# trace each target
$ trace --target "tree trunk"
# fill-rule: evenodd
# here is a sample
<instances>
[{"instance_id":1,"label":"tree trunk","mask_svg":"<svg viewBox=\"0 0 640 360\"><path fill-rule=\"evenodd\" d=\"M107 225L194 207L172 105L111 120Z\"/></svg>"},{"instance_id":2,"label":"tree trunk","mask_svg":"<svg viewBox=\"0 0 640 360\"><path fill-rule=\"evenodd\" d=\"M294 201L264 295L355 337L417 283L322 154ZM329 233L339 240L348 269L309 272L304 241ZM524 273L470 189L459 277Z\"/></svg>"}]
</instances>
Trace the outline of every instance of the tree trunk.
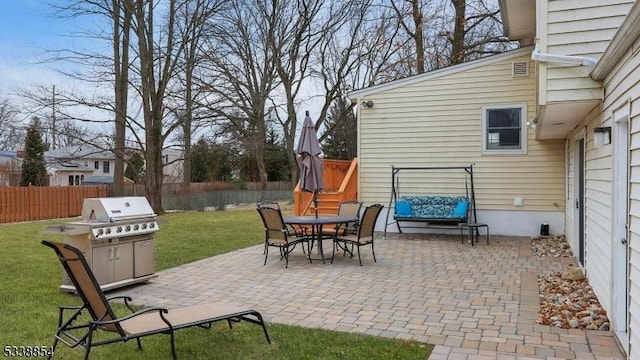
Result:
<instances>
[{"instance_id":1,"label":"tree trunk","mask_svg":"<svg viewBox=\"0 0 640 360\"><path fill-rule=\"evenodd\" d=\"M453 38L451 40L451 59L450 64L453 65L462 63L465 59L465 32L466 10L466 0L451 0L455 10L455 18Z\"/></svg>"},{"instance_id":2,"label":"tree trunk","mask_svg":"<svg viewBox=\"0 0 640 360\"><path fill-rule=\"evenodd\" d=\"M422 12L420 8L420 0L413 0L412 7L412 13L414 21L415 27L414 39L416 46L416 68L418 74L424 73L425 69L424 51L423 28L423 16Z\"/></svg>"},{"instance_id":3,"label":"tree trunk","mask_svg":"<svg viewBox=\"0 0 640 360\"><path fill-rule=\"evenodd\" d=\"M162 142L152 139L157 136L157 137L161 138L160 131L153 130L155 131L147 131L146 140L147 142L146 157L147 170L145 178L145 194L156 214L161 214L165 212L162 206L162 185L163 175L162 152Z\"/></svg>"},{"instance_id":4,"label":"tree trunk","mask_svg":"<svg viewBox=\"0 0 640 360\"><path fill-rule=\"evenodd\" d=\"M162 199L162 158L161 154L163 141L162 130L163 104L164 92L161 78L159 79L157 89L154 74L154 59L153 54L155 48L153 34L153 1L148 1L148 14L144 10L145 0L137 0L136 13L141 85L141 92L143 104L143 113L145 128L145 144L146 148L145 155L146 164L145 193L154 211L158 214L163 214Z\"/></svg>"},{"instance_id":5,"label":"tree trunk","mask_svg":"<svg viewBox=\"0 0 640 360\"><path fill-rule=\"evenodd\" d=\"M184 189L189 189L191 181L191 151L193 111L193 99L192 95L193 77L193 66L187 59L186 74L186 80L185 78L186 86L185 92L186 100L185 113L182 120L183 122L184 143L183 166L183 182L182 184Z\"/></svg>"},{"instance_id":6,"label":"tree trunk","mask_svg":"<svg viewBox=\"0 0 640 360\"><path fill-rule=\"evenodd\" d=\"M124 161L126 146L125 142L128 93L128 84L130 33L133 4L128 0L123 4L118 0L113 0L113 22L114 28L113 39L115 82L114 86L115 98L115 127L114 152L115 156L114 175L114 192L116 196L120 196L124 195ZM125 11L121 25L120 23L120 10ZM122 40L120 37L120 28L122 32Z\"/></svg>"}]
</instances>

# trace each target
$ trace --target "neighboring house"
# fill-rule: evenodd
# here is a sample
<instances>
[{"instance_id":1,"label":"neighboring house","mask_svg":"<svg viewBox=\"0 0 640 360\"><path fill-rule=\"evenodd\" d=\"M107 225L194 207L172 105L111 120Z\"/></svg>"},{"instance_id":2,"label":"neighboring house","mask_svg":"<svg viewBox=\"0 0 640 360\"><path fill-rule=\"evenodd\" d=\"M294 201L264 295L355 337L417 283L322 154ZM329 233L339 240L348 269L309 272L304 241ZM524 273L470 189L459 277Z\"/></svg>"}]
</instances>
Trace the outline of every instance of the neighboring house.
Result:
<instances>
[{"instance_id":1,"label":"neighboring house","mask_svg":"<svg viewBox=\"0 0 640 360\"><path fill-rule=\"evenodd\" d=\"M390 166L422 166L475 164L478 220L489 224L494 234L537 235L541 220L548 221L553 233L564 233L578 261L611 319L612 330L630 359L640 359L640 174L640 39L640 2L627 0L499 0L507 37L530 47L350 93L350 98L358 104L359 197L366 202L389 202ZM431 180L413 174L400 184L401 192L428 193L446 188ZM519 127L492 128L487 119L500 114L501 108L520 116ZM523 131L519 144L510 141L501 146L501 138L516 130ZM449 176L440 175L440 182L454 185ZM522 206L515 207L515 197L522 198ZM371 100L373 107L359 106ZM488 149L495 139L499 147Z\"/></svg>"},{"instance_id":2,"label":"neighboring house","mask_svg":"<svg viewBox=\"0 0 640 360\"><path fill-rule=\"evenodd\" d=\"M81 185L83 180L91 175L106 176L114 177L115 155L110 151L105 151L87 144L67 147L46 151L44 154L50 181L49 182L50 186L70 186Z\"/></svg>"},{"instance_id":3,"label":"neighboring house","mask_svg":"<svg viewBox=\"0 0 640 360\"><path fill-rule=\"evenodd\" d=\"M182 183L184 178L183 174L184 152L183 150L167 148L162 150L163 174L164 176L163 183L167 184L178 183Z\"/></svg>"},{"instance_id":4,"label":"neighboring house","mask_svg":"<svg viewBox=\"0 0 640 360\"><path fill-rule=\"evenodd\" d=\"M58 163L52 163L47 165L47 172L49 176L49 186L77 186L82 185L85 178L92 175L94 171L91 167L69 161Z\"/></svg>"}]
</instances>

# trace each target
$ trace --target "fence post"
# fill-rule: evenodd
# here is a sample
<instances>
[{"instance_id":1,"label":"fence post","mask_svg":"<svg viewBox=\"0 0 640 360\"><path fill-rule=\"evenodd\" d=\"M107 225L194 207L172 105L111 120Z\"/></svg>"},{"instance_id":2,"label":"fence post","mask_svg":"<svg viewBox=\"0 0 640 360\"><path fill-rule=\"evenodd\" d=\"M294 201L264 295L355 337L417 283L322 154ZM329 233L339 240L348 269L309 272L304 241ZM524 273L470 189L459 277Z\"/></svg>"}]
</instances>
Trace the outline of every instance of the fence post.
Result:
<instances>
[{"instance_id":1,"label":"fence post","mask_svg":"<svg viewBox=\"0 0 640 360\"><path fill-rule=\"evenodd\" d=\"M32 220L35 218L35 214L34 193L34 187L31 185L29 185L27 191L27 221Z\"/></svg>"}]
</instances>

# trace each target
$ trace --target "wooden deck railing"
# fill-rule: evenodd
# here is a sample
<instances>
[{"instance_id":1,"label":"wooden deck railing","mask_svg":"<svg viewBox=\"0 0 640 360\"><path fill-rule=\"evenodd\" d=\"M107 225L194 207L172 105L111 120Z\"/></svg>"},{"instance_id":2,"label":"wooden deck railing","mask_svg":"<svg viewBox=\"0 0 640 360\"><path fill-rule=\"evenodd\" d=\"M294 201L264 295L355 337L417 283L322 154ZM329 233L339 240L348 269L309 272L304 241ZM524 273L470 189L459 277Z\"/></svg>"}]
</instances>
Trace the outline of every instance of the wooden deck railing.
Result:
<instances>
[{"instance_id":1,"label":"wooden deck railing","mask_svg":"<svg viewBox=\"0 0 640 360\"><path fill-rule=\"evenodd\" d=\"M84 198L101 197L107 197L107 187L103 185L98 186L78 186L56 187L37 187L33 186L25 187L0 187L0 223L5 223L71 217L80 215Z\"/></svg>"},{"instance_id":2,"label":"wooden deck railing","mask_svg":"<svg viewBox=\"0 0 640 360\"><path fill-rule=\"evenodd\" d=\"M337 214L339 203L349 200L357 200L357 157L351 161L345 160L339 160L323 159L323 177L325 186L323 191L318 194L318 214ZM314 212L313 205L313 198L312 194L301 191L298 185L294 190L294 213L297 215L309 215Z\"/></svg>"}]
</instances>

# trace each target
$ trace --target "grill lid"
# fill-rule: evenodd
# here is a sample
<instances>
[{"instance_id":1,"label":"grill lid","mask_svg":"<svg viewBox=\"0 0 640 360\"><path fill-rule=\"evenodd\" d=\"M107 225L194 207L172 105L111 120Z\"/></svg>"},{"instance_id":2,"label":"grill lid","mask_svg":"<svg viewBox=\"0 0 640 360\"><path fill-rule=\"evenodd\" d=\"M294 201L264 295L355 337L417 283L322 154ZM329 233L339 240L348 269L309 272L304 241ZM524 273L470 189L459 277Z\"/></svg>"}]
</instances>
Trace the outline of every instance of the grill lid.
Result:
<instances>
[{"instance_id":1,"label":"grill lid","mask_svg":"<svg viewBox=\"0 0 640 360\"><path fill-rule=\"evenodd\" d=\"M83 204L81 215L83 220L89 222L93 221L112 222L147 217L155 217L156 215L147 200L144 196L139 196L135 197L94 198L85 198Z\"/></svg>"}]
</instances>

